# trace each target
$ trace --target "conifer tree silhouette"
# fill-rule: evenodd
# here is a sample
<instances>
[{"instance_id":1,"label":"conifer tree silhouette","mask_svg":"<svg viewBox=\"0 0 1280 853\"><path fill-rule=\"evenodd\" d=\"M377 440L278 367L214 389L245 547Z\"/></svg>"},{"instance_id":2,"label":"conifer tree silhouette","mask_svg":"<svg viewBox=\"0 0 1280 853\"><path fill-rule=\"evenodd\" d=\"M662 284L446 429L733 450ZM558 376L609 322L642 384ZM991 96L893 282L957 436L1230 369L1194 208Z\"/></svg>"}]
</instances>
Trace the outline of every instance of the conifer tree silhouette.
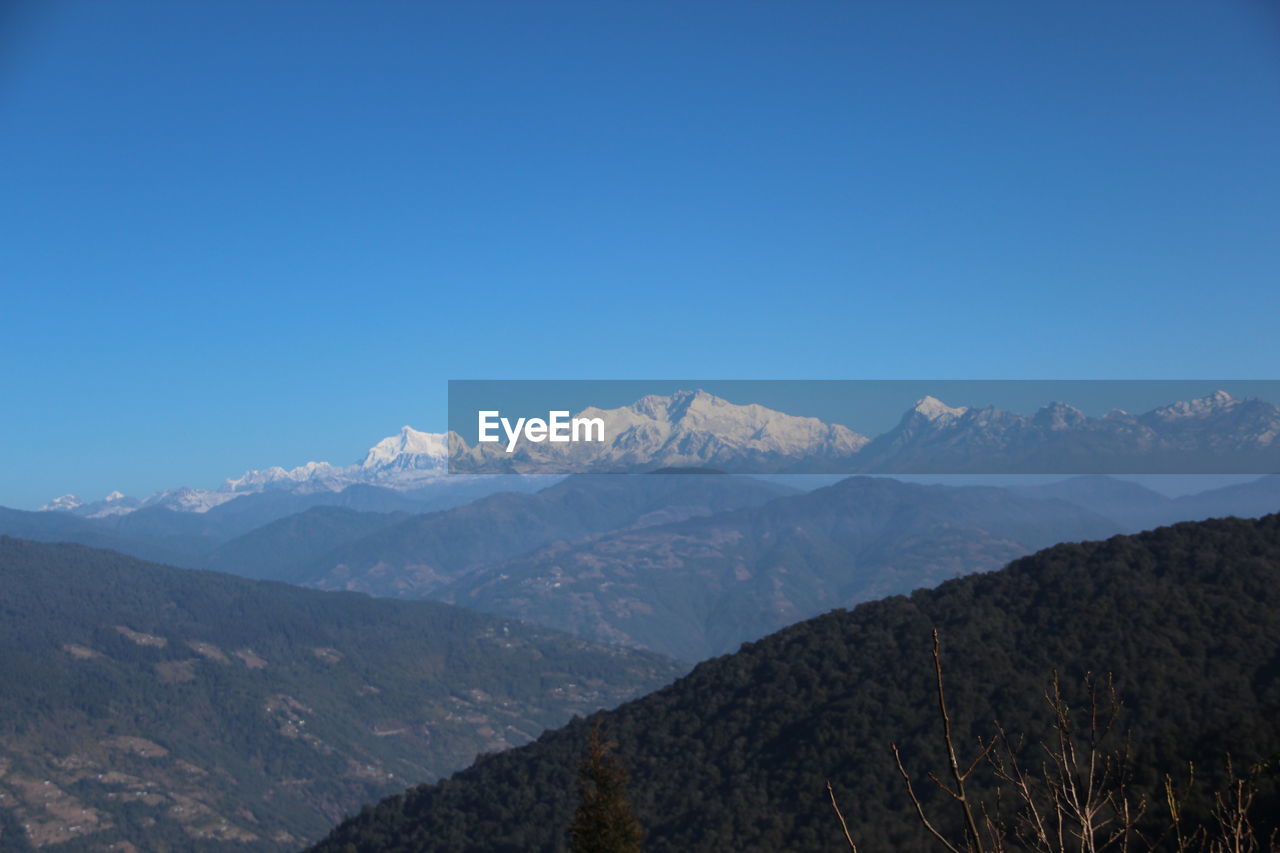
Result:
<instances>
[{"instance_id":1,"label":"conifer tree silhouette","mask_svg":"<svg viewBox=\"0 0 1280 853\"><path fill-rule=\"evenodd\" d=\"M580 795L580 802L569 830L571 853L640 853L643 833L627 798L627 772L610 751L616 744L604 741L601 736L599 719L591 730L587 751L578 768Z\"/></svg>"}]
</instances>

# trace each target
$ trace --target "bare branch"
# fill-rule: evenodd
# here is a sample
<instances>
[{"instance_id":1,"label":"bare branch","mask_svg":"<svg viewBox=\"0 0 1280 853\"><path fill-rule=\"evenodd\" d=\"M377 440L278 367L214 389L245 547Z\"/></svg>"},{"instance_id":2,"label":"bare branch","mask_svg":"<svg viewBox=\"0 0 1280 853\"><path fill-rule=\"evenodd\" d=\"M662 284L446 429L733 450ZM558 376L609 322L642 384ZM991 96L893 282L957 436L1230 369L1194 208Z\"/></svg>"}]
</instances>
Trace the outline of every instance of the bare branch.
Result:
<instances>
[{"instance_id":1,"label":"bare branch","mask_svg":"<svg viewBox=\"0 0 1280 853\"><path fill-rule=\"evenodd\" d=\"M837 803L831 783L828 779L826 785L826 789L829 796L832 807L836 814L839 821L851 853L857 853L857 847L851 836L845 819Z\"/></svg>"},{"instance_id":2,"label":"bare branch","mask_svg":"<svg viewBox=\"0 0 1280 853\"><path fill-rule=\"evenodd\" d=\"M891 748L894 755L898 770L905 782L908 794L916 811L918 817L924 827L951 853L962 853L951 842L934 827L927 817L922 805L914 791L910 777L903 764L896 744L891 744Z\"/></svg>"},{"instance_id":3,"label":"bare branch","mask_svg":"<svg viewBox=\"0 0 1280 853\"><path fill-rule=\"evenodd\" d=\"M935 628L932 633L933 637L933 656L939 708L943 722L945 742L949 765L955 784L955 792L953 796L961 805L970 845L975 853L984 853L982 841L972 807L967 799L964 785L967 774L961 771L955 749L950 716L946 704L940 655L939 631Z\"/></svg>"}]
</instances>

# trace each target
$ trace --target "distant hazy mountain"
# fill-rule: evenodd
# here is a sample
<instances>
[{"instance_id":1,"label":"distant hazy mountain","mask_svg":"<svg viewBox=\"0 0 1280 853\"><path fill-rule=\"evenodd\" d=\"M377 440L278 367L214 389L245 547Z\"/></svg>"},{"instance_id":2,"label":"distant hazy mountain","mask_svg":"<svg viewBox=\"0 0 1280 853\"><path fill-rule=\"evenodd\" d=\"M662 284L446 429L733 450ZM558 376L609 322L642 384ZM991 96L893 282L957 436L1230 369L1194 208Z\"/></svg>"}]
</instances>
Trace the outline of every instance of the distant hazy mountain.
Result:
<instances>
[{"instance_id":1,"label":"distant hazy mountain","mask_svg":"<svg viewBox=\"0 0 1280 853\"><path fill-rule=\"evenodd\" d=\"M506 559L558 540L573 540L625 527L637 527L760 504L777 497L794 493L791 489L752 478L702 473L658 473L638 476L575 475L535 494L499 493L451 510L412 517L337 549L279 579L330 589L347 589L400 597L427 597L474 566Z\"/></svg>"},{"instance_id":2,"label":"distant hazy mountain","mask_svg":"<svg viewBox=\"0 0 1280 853\"><path fill-rule=\"evenodd\" d=\"M1271 475L1248 482L1225 486L1175 498L1166 497L1137 483L1104 476L1082 476L1045 485L1013 487L1013 491L1032 497L1053 498L1064 500L1114 520L1131 532L1176 522L1227 516L1256 517L1280 511L1280 476Z\"/></svg>"},{"instance_id":3,"label":"distant hazy mountain","mask_svg":"<svg viewBox=\"0 0 1280 853\"><path fill-rule=\"evenodd\" d=\"M759 506L655 526L614 532L575 543L557 543L530 554L470 572L432 596L483 611L506 614L599 640L643 647L692 662L733 650L744 642L830 609L938 583L963 574L997 568L1012 559L1055 542L1104 537L1121 531L1115 522L1063 501L1033 499L995 488L912 485L885 478L856 477L807 494L777 499Z\"/></svg>"},{"instance_id":4,"label":"distant hazy mountain","mask_svg":"<svg viewBox=\"0 0 1280 853\"><path fill-rule=\"evenodd\" d=\"M1183 829L1208 816L1209 792L1222 789L1227 754L1238 768L1275 760L1280 738L1280 515L1257 521L1223 520L1165 528L1138 536L1054 547L995 572L951 581L938 588L833 612L786 629L728 656L704 663L671 686L591 720L577 721L527 746L485 758L446 782L418 787L349 818L314 849L318 853L452 853L457 850L563 852L577 797L575 769L596 720L630 774L630 794L651 853L719 853L723 851L833 851L846 848L824 787L830 779L860 850L926 851L939 847L918 823L888 747L896 742L933 819L947 832L956 827L956 811L924 774L946 769L930 653L930 630L941 632L948 701L962 766L978 754L979 741L994 737L997 719L1013 741L1024 740L1023 766L1039 767L1052 728L1043 690L1060 673L1065 697L1078 710L1088 707L1081 684L1083 673L1109 673L1124 704L1116 726L1125 743L1127 793L1150 804L1147 817L1162 819L1165 775L1184 780L1193 761L1198 792ZM1262 769L1253 815L1256 837L1267 840L1280 825L1276 777ZM1006 818L1010 799L996 803L990 770L981 765L968 783L968 796Z\"/></svg>"},{"instance_id":5,"label":"distant hazy mountain","mask_svg":"<svg viewBox=\"0 0 1280 853\"><path fill-rule=\"evenodd\" d=\"M68 541L114 549L139 557L185 567L206 567L214 551L232 540L269 523L321 506L346 508L358 512L416 514L459 506L502 487L531 491L559 478L502 477L492 476L436 487L428 486L404 490L355 483L338 491L297 491L275 490L242 495L198 513L155 504L125 512L81 517L63 510L34 513L0 509L0 533L46 541Z\"/></svg>"},{"instance_id":6,"label":"distant hazy mountain","mask_svg":"<svg viewBox=\"0 0 1280 853\"><path fill-rule=\"evenodd\" d=\"M384 513L362 512L336 506L318 506L264 525L219 546L209 557L205 565L210 569L255 579L272 579L292 576L302 566L341 546L360 539L405 519L406 513Z\"/></svg>"},{"instance_id":7,"label":"distant hazy mountain","mask_svg":"<svg viewBox=\"0 0 1280 853\"><path fill-rule=\"evenodd\" d=\"M586 408L575 417L602 419L606 442L524 443L509 455L500 443L469 446L460 436L451 436L455 451L452 463L455 471L534 473L547 470L571 470L600 473L649 471L666 467L708 467L720 470L759 473L821 470L834 465L839 471L868 440L842 425L828 424L816 418L791 416L756 404L737 405L700 390L645 396L632 405L613 409Z\"/></svg>"},{"instance_id":8,"label":"distant hazy mountain","mask_svg":"<svg viewBox=\"0 0 1280 853\"><path fill-rule=\"evenodd\" d=\"M415 499L407 493L385 487L355 484L336 491L297 492L278 490L243 495L200 514L216 527L223 539L241 535L265 524L319 506L333 506L360 512L391 513L399 512L408 513L424 512L438 507ZM129 524L129 519L122 519L119 524Z\"/></svg>"},{"instance_id":9,"label":"distant hazy mountain","mask_svg":"<svg viewBox=\"0 0 1280 853\"><path fill-rule=\"evenodd\" d=\"M94 547L114 550L146 559L191 566L190 554L144 537L135 537L123 534L93 519L87 519L60 512L30 512L0 507L0 534L41 542L74 542Z\"/></svg>"},{"instance_id":10,"label":"distant hazy mountain","mask_svg":"<svg viewBox=\"0 0 1280 853\"><path fill-rule=\"evenodd\" d=\"M1048 484L1029 486L1012 486L1011 490L1030 497L1064 500L1114 520L1130 533L1178 520L1229 514L1207 511L1202 516L1180 515L1178 502L1135 482L1099 475L1086 475ZM1280 501L1270 511L1280 510ZM1187 513L1194 512L1189 508L1185 508Z\"/></svg>"},{"instance_id":11,"label":"distant hazy mountain","mask_svg":"<svg viewBox=\"0 0 1280 853\"><path fill-rule=\"evenodd\" d=\"M308 590L211 573L174 569L76 545L53 545L0 538L0 849L53 848L83 850L294 850L362 802L459 769L479 754L526 742L547 728L662 685L682 671L672 662L653 655L597 646L567 635L429 602L404 602Z\"/></svg>"},{"instance_id":12,"label":"distant hazy mountain","mask_svg":"<svg viewBox=\"0 0 1280 853\"><path fill-rule=\"evenodd\" d=\"M1180 497L1175 500L1177 515L1181 518L1200 518L1231 515L1243 517L1256 517L1266 514L1280 511L1280 475L1270 475L1253 481Z\"/></svg>"}]
</instances>

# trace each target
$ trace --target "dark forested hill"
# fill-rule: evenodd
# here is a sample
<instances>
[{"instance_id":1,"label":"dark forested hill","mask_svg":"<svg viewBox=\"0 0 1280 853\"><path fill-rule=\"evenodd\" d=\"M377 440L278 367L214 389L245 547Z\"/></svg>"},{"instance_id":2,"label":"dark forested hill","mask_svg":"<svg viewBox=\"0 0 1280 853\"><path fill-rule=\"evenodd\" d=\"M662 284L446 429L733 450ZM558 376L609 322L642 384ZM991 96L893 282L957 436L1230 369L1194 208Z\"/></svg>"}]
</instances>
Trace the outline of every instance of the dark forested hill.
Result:
<instances>
[{"instance_id":1,"label":"dark forested hill","mask_svg":"<svg viewBox=\"0 0 1280 853\"><path fill-rule=\"evenodd\" d=\"M760 504L777 497L793 493L792 489L753 478L699 473L659 473L631 476L585 475L568 478L535 494L499 493L451 510L414 517L343 546L280 579L327 589L349 589L396 597L426 597L473 566L513 557L554 541L575 539L621 527L651 525L664 521Z\"/></svg>"},{"instance_id":2,"label":"dark forested hill","mask_svg":"<svg viewBox=\"0 0 1280 853\"><path fill-rule=\"evenodd\" d=\"M962 574L990 569L1055 542L1096 538L1121 532L1117 524L1070 503L1029 498L998 488L925 486L883 478L854 477L810 493L772 501L764 505L674 523L616 532L571 545L561 544L469 573L437 594L445 600L570 631L591 639L637 645L692 662L735 649L742 643L830 609L939 583Z\"/></svg>"},{"instance_id":3,"label":"dark forested hill","mask_svg":"<svg viewBox=\"0 0 1280 853\"><path fill-rule=\"evenodd\" d=\"M1121 719L1133 744L1135 789L1155 797L1163 771L1185 777L1185 761L1194 759L1203 784L1211 785L1227 751L1241 768L1280 749L1280 515L1253 521L1231 519L1181 525L1095 543L1057 545L996 572L953 580L933 590L878 601L804 622L701 666L670 687L599 717L632 774L632 799L647 833L647 851L832 851L843 843L824 795L824 780L831 779L864 851L932 849L918 827L886 746L896 740L915 774L944 768L930 658L930 630L940 628L957 737L966 756L998 718L1010 733L1027 735L1033 745L1046 735L1050 716L1041 694L1056 669L1070 690L1087 672L1112 673L1126 706ZM485 759L451 779L384 801L337 828L316 850L320 853L439 851L549 851L562 849L576 798L574 769L587 741L588 725L580 720L527 746ZM1254 813L1265 833L1280 816L1273 783L1266 783Z\"/></svg>"},{"instance_id":4,"label":"dark forested hill","mask_svg":"<svg viewBox=\"0 0 1280 853\"><path fill-rule=\"evenodd\" d=\"M21 849L20 838L61 850L102 849L117 840L129 840L134 850L289 849L318 834L359 803L463 767L478 754L526 742L544 729L667 683L681 670L655 655L597 646L572 637L435 603L378 600L355 594L327 593L145 563L116 553L0 538L0 849Z\"/></svg>"}]
</instances>

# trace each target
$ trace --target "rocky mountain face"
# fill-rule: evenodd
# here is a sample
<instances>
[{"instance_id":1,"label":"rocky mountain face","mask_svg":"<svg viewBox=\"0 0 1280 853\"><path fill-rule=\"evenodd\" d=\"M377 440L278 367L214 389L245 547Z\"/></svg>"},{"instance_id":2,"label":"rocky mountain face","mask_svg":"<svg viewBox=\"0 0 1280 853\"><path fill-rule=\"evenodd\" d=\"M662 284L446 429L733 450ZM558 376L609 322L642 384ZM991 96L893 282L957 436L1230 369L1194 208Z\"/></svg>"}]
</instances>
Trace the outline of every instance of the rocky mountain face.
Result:
<instances>
[{"instance_id":1,"label":"rocky mountain face","mask_svg":"<svg viewBox=\"0 0 1280 853\"><path fill-rule=\"evenodd\" d=\"M477 610L508 615L563 629L596 640L646 648L694 662L735 650L740 644L830 609L934 585L962 574L990 570L1054 542L1103 537L1121 531L1117 523L1064 501L1026 498L1002 489L913 485L883 478L857 477L807 494L782 498L758 506L654 526L618 531L576 542L558 542L525 555L471 571L432 595Z\"/></svg>"},{"instance_id":2,"label":"rocky mountain face","mask_svg":"<svg viewBox=\"0 0 1280 853\"><path fill-rule=\"evenodd\" d=\"M82 546L45 544L0 537L0 824L0 849L137 850L294 850L362 803L415 783L440 777L468 764L478 753L524 744L543 730L666 684L684 669L661 656L599 646L564 634L436 603L381 600L165 567Z\"/></svg>"}]
</instances>

